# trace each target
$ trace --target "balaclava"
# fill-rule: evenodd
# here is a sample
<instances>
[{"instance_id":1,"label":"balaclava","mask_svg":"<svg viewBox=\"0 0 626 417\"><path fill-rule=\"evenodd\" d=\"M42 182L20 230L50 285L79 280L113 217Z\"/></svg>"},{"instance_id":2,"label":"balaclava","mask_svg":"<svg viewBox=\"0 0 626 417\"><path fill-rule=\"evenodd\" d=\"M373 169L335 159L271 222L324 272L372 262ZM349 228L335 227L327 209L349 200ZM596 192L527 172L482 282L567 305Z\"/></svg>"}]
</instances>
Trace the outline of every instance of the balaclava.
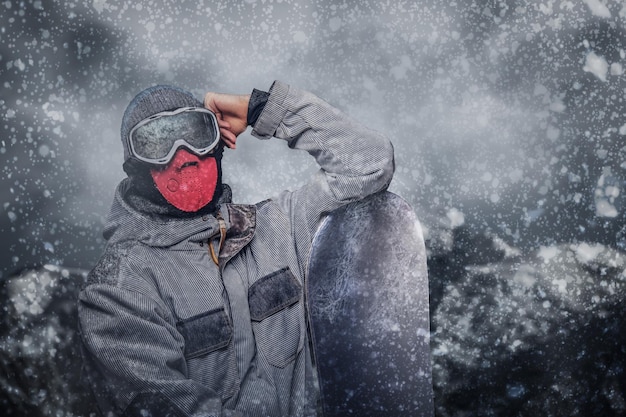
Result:
<instances>
[{"instance_id":1,"label":"balaclava","mask_svg":"<svg viewBox=\"0 0 626 417\"><path fill-rule=\"evenodd\" d=\"M124 114L121 130L121 136L124 149L124 169L128 176L130 185L124 197L131 206L147 215L161 217L190 217L215 212L218 206L218 202L224 190L229 194L229 189L221 184L221 160L224 147L220 144L212 155L200 157L184 147L179 148L170 162L164 166L148 164L132 157L128 143L128 134L135 125L146 118L163 111L173 110L182 107L203 107L202 103L193 97L191 93L176 87L168 86L155 86L142 91L131 101Z\"/></svg>"}]
</instances>

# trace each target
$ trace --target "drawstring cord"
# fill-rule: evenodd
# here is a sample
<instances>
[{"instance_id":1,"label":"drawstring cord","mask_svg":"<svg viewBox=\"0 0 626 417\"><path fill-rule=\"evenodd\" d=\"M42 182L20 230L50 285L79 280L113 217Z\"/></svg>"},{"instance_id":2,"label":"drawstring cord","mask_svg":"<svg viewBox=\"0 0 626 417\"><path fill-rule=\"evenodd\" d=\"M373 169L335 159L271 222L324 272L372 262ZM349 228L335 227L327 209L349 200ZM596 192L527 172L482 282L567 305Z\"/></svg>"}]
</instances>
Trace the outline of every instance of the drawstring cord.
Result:
<instances>
[{"instance_id":1,"label":"drawstring cord","mask_svg":"<svg viewBox=\"0 0 626 417\"><path fill-rule=\"evenodd\" d=\"M220 238L219 242L218 255L221 251L226 235L226 226L223 218L222 217L220 212L218 212L216 217L219 223L220 231ZM215 252L213 245L211 241L208 242L209 249L209 253L214 263L219 267L219 262L218 257Z\"/></svg>"}]
</instances>

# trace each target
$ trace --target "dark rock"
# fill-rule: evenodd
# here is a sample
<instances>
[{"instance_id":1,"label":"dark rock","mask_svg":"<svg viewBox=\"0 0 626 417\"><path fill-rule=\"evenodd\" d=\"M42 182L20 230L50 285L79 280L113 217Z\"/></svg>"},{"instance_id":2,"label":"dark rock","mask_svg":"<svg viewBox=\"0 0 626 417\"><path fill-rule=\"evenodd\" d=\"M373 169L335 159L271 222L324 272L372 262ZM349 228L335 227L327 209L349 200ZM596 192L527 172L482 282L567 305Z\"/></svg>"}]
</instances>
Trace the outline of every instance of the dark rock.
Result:
<instances>
[{"instance_id":1,"label":"dark rock","mask_svg":"<svg viewBox=\"0 0 626 417\"><path fill-rule=\"evenodd\" d=\"M484 265L467 265L456 270L461 274L453 280L448 279L432 321L433 375L437 416L626 416L626 336L623 332L626 314L626 254L599 244L583 244L543 247L532 255L524 256L511 252L500 261ZM431 274L431 283L442 277Z\"/></svg>"},{"instance_id":2,"label":"dark rock","mask_svg":"<svg viewBox=\"0 0 626 417\"><path fill-rule=\"evenodd\" d=\"M81 374L82 363L77 331L76 298L87 272L50 266L45 266L39 269L27 271L0 282L0 297L4 309L0 323L0 405L4 416L83 416L96 415L93 399Z\"/></svg>"}]
</instances>

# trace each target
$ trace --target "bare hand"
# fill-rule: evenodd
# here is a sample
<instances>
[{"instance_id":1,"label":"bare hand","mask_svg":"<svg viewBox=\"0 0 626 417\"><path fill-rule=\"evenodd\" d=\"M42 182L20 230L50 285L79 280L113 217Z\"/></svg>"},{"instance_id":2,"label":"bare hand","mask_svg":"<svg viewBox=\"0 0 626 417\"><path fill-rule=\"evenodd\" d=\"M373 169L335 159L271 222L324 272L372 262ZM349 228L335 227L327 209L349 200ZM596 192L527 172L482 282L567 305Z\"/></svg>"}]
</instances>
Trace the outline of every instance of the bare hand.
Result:
<instances>
[{"instance_id":1,"label":"bare hand","mask_svg":"<svg viewBox=\"0 0 626 417\"><path fill-rule=\"evenodd\" d=\"M204 98L204 106L215 113L217 117L222 139L227 147L232 149L236 149L236 140L239 135L247 129L247 114L250 95L236 95L208 92Z\"/></svg>"}]
</instances>

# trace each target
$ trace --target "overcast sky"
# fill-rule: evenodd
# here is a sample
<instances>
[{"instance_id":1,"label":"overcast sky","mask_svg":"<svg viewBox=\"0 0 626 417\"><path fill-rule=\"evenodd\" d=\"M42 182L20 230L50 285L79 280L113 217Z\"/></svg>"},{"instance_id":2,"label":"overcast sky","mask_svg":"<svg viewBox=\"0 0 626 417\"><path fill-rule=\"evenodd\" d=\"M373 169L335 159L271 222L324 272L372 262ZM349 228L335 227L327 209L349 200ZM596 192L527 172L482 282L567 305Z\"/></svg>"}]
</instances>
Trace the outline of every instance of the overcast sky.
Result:
<instances>
[{"instance_id":1,"label":"overcast sky","mask_svg":"<svg viewBox=\"0 0 626 417\"><path fill-rule=\"evenodd\" d=\"M139 91L151 85L168 83L188 89L200 98L207 90L248 94L252 88L267 89L275 78L312 91L359 121L390 136L396 149L397 171L391 189L412 203L429 231L444 223L493 231L514 246L532 249L561 241L592 240L618 228L623 214L622 195L626 118L624 114L624 7L620 1L402 1L272 1L268 0L172 2L156 1L117 2L102 0L82 1L4 1L0 5L0 95L2 176L0 226L8 239L2 244L2 274L30 264L51 262L88 267L102 248L100 233L116 185L123 177L119 126L126 103ZM252 203L303 183L316 169L310 156L291 151L279 140L260 142L245 133L236 151L226 152L223 177L233 187L235 201Z\"/></svg>"}]
</instances>

